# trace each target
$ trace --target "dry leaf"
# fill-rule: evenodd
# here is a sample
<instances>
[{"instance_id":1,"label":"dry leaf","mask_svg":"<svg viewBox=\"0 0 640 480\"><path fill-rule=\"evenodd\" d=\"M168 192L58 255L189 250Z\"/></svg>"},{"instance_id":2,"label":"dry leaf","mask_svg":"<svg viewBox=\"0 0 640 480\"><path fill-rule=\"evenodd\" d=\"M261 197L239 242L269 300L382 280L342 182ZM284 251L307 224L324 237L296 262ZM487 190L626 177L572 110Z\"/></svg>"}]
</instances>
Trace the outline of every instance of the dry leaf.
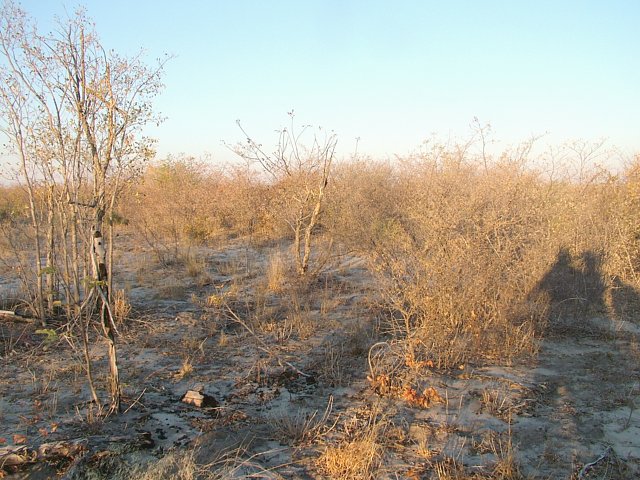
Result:
<instances>
[{"instance_id":1,"label":"dry leaf","mask_svg":"<svg viewBox=\"0 0 640 480\"><path fill-rule=\"evenodd\" d=\"M438 394L437 390L433 387L429 387L423 391L423 396L429 399L430 403L441 403L444 401L442 397Z\"/></svg>"},{"instance_id":2,"label":"dry leaf","mask_svg":"<svg viewBox=\"0 0 640 480\"><path fill-rule=\"evenodd\" d=\"M412 353L408 353L405 358L405 363L407 367L419 369L424 368L434 368L434 361L430 360L417 361Z\"/></svg>"},{"instance_id":3,"label":"dry leaf","mask_svg":"<svg viewBox=\"0 0 640 480\"><path fill-rule=\"evenodd\" d=\"M391 380L389 376L385 374L381 374L374 377L373 379L370 374L367 378L370 383L372 388L376 393L381 394L385 394L389 392L391 388Z\"/></svg>"},{"instance_id":4,"label":"dry leaf","mask_svg":"<svg viewBox=\"0 0 640 480\"><path fill-rule=\"evenodd\" d=\"M424 467L419 466L409 469L405 474L406 478L410 480L421 480L425 475L425 471Z\"/></svg>"},{"instance_id":5,"label":"dry leaf","mask_svg":"<svg viewBox=\"0 0 640 480\"><path fill-rule=\"evenodd\" d=\"M15 445L24 444L27 442L27 438L25 435L21 434L14 434L13 437L13 442Z\"/></svg>"},{"instance_id":6,"label":"dry leaf","mask_svg":"<svg viewBox=\"0 0 640 480\"><path fill-rule=\"evenodd\" d=\"M437 392L434 387L428 387L421 394L411 387L406 387L401 397L410 404L422 408L429 408L434 403L439 403L443 401L442 397Z\"/></svg>"}]
</instances>

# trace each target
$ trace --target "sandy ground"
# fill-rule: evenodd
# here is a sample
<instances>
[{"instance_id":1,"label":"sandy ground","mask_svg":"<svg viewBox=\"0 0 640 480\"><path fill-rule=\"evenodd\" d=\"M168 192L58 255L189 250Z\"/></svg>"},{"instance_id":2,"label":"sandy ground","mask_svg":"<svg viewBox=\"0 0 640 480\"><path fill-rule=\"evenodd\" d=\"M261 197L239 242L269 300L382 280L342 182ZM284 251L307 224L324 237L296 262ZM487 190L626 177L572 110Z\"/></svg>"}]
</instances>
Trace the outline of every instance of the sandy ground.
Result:
<instances>
[{"instance_id":1,"label":"sandy ground","mask_svg":"<svg viewBox=\"0 0 640 480\"><path fill-rule=\"evenodd\" d=\"M192 252L200 267L188 273L184 266L160 267L150 253L131 248L116 260L127 267L116 278L134 307L131 316L122 324L118 348L123 389L123 414L99 418L90 399L79 350L71 348L62 331L54 339L35 333L36 326L0 320L0 447L20 443L35 447L46 442L86 438L89 446L100 445L103 453L86 459L74 478L121 478L176 451L193 451L197 461L225 472L229 478L328 478L319 457L357 430L378 429L376 478L521 478L550 479L592 478L613 479L640 478L640 319L630 314L616 318L605 314L581 318L550 331L543 337L537 358L522 363L476 367L469 364L454 372L439 372L425 366L420 373L423 388L433 387L442 400L422 409L394 395L378 395L367 380L369 346L385 340L377 331L376 292L362 260L342 257L299 297L288 288L267 287L264 272L277 247L256 250L240 244L216 250L202 248ZM50 478L70 472L69 461L56 464L37 463L16 472L5 472L7 478ZM197 387L220 402L216 408L198 408L180 401L186 391ZM97 335L91 348L99 385L103 385L106 373L103 343ZM121 439L148 432L154 446L140 449ZM10 288L10 276L4 271L0 287Z\"/></svg>"}]
</instances>

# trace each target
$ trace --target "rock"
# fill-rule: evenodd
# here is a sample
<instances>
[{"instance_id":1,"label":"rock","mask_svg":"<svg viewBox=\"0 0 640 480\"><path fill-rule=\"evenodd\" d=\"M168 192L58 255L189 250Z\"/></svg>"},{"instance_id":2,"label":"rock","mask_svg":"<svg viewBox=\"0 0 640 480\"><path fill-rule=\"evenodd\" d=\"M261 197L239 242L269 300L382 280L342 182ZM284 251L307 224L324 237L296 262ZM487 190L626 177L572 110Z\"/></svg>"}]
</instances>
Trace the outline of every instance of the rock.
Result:
<instances>
[{"instance_id":1,"label":"rock","mask_svg":"<svg viewBox=\"0 0 640 480\"><path fill-rule=\"evenodd\" d=\"M193 405L199 408L214 408L219 406L218 401L214 397L203 392L203 388L198 390L188 390L183 396L181 400L182 402Z\"/></svg>"}]
</instances>

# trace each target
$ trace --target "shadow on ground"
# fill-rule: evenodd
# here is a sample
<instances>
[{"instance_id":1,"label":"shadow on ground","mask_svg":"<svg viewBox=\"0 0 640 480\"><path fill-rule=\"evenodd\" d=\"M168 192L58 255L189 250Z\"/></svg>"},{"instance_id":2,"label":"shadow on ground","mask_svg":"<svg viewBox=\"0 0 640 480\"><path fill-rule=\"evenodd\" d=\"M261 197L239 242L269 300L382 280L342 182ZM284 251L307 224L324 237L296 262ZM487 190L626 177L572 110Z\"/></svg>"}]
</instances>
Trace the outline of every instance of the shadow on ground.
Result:
<instances>
[{"instance_id":1,"label":"shadow on ground","mask_svg":"<svg viewBox=\"0 0 640 480\"><path fill-rule=\"evenodd\" d=\"M564 249L559 252L553 265L540 281L531 296L533 301L543 301L546 307L546 327L542 337L536 368L530 373L537 392L536 401L528 413L529 417L518 419L513 428L514 436L524 457L522 462L554 478L572 478L573 474L590 478L625 479L638 474L640 463L640 416L635 409L640 395L639 349L640 325L637 320L638 290L616 278L610 288L606 285L602 269L603 258L598 252L588 251L574 258L568 250ZM590 469L584 466L597 461Z\"/></svg>"}]
</instances>

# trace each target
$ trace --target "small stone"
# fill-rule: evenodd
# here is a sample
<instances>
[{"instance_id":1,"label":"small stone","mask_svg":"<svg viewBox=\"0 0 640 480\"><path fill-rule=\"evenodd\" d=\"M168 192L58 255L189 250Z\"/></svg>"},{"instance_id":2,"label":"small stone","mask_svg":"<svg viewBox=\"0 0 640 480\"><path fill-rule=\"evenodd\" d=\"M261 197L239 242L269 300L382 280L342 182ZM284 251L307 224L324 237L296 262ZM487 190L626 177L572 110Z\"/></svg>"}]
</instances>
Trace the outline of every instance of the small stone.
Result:
<instances>
[{"instance_id":1,"label":"small stone","mask_svg":"<svg viewBox=\"0 0 640 480\"><path fill-rule=\"evenodd\" d=\"M213 396L194 390L188 390L183 396L181 401L185 403L193 405L199 408L214 408L220 405Z\"/></svg>"}]
</instances>

